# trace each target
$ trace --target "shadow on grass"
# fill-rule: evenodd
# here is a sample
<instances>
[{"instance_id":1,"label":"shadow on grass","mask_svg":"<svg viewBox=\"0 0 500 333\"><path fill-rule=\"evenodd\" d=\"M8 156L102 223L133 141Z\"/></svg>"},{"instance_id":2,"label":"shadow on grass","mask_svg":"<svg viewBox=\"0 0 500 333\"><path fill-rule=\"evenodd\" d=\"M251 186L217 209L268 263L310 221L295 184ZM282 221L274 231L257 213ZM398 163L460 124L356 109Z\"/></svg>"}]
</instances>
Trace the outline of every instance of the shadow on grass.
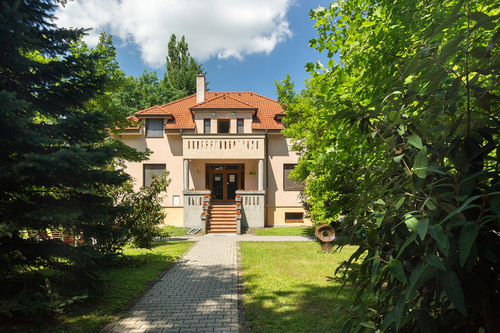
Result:
<instances>
[{"instance_id":1,"label":"shadow on grass","mask_svg":"<svg viewBox=\"0 0 500 333\"><path fill-rule=\"evenodd\" d=\"M331 285L319 286L308 284L296 284L292 290L279 290L263 293L255 287L245 287L245 312L248 323L249 332L340 332L344 323L338 320L336 316L336 311L347 299L350 291L347 286L341 291L340 285L337 278L333 278ZM245 276L245 284L252 284L254 276ZM340 309L340 316L344 310Z\"/></svg>"}]
</instances>

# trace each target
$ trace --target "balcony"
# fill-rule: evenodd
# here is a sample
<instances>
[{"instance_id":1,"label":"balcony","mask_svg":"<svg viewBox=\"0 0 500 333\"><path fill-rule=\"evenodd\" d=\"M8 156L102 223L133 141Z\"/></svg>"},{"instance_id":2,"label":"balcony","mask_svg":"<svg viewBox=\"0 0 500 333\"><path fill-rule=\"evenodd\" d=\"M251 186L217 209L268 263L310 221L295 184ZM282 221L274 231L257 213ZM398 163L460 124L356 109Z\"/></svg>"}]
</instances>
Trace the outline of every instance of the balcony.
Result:
<instances>
[{"instance_id":1,"label":"balcony","mask_svg":"<svg viewBox=\"0 0 500 333\"><path fill-rule=\"evenodd\" d=\"M263 159L265 152L265 135L259 134L189 134L183 136L183 157L190 159Z\"/></svg>"}]
</instances>

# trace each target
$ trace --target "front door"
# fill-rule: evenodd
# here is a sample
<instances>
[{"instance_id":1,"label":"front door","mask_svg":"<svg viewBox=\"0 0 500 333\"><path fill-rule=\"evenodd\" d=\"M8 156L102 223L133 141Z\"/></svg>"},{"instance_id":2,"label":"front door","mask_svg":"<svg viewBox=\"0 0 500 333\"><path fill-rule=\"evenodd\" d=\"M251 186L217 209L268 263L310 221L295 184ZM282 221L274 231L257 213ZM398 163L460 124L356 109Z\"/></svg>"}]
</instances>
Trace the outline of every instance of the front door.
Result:
<instances>
[{"instance_id":1,"label":"front door","mask_svg":"<svg viewBox=\"0 0 500 333\"><path fill-rule=\"evenodd\" d=\"M230 201L234 201L236 196L236 191L239 189L244 189L244 164L206 164L206 174L207 186L212 192L212 200L216 202Z\"/></svg>"},{"instance_id":2,"label":"front door","mask_svg":"<svg viewBox=\"0 0 500 333\"><path fill-rule=\"evenodd\" d=\"M224 173L214 173L216 172L212 173L212 198L215 200L224 200L224 190L225 186L224 185Z\"/></svg>"},{"instance_id":3,"label":"front door","mask_svg":"<svg viewBox=\"0 0 500 333\"><path fill-rule=\"evenodd\" d=\"M236 193L235 193L238 188L238 174L236 173L227 173L227 185L226 189L227 189L226 195L228 200L234 200L236 195Z\"/></svg>"}]
</instances>

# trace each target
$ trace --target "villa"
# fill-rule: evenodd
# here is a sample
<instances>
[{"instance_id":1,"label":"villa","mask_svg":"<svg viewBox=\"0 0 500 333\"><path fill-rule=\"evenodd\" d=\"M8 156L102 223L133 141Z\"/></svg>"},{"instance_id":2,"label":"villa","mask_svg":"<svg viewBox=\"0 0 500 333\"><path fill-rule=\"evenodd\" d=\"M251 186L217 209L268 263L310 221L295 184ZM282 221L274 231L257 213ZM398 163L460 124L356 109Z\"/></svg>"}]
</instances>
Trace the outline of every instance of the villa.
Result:
<instances>
[{"instance_id":1,"label":"villa","mask_svg":"<svg viewBox=\"0 0 500 333\"><path fill-rule=\"evenodd\" d=\"M287 177L297 163L298 156L290 150L290 142L282 135L284 111L277 101L251 92L210 92L205 90L205 76L198 74L196 94L161 106L155 106L135 113L133 119L143 122L139 127L126 129L113 137L143 152L147 147L154 152L148 161L126 164L126 171L134 178L136 188L149 185L153 176L168 170L172 180L167 190L168 194L162 203L167 215L165 224L201 229L201 233L240 233L242 229L275 226L313 224L305 215L299 196L302 185Z\"/></svg>"}]
</instances>

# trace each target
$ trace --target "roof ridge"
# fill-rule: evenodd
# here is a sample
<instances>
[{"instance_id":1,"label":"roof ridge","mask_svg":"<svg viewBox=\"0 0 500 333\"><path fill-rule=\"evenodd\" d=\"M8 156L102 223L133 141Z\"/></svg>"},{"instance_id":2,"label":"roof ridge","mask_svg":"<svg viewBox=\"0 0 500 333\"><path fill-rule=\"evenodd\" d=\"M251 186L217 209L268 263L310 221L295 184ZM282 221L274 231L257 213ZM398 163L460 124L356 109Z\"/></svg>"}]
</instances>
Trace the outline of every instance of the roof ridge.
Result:
<instances>
[{"instance_id":1,"label":"roof ridge","mask_svg":"<svg viewBox=\"0 0 500 333\"><path fill-rule=\"evenodd\" d=\"M258 109L254 105L232 96L226 93L224 93L219 96L216 96L212 98L206 100L202 102L198 103L190 108L191 109L193 109L200 108L206 104L208 104L215 101L219 99L223 99L223 98L227 97L239 103L255 109Z\"/></svg>"}]
</instances>

